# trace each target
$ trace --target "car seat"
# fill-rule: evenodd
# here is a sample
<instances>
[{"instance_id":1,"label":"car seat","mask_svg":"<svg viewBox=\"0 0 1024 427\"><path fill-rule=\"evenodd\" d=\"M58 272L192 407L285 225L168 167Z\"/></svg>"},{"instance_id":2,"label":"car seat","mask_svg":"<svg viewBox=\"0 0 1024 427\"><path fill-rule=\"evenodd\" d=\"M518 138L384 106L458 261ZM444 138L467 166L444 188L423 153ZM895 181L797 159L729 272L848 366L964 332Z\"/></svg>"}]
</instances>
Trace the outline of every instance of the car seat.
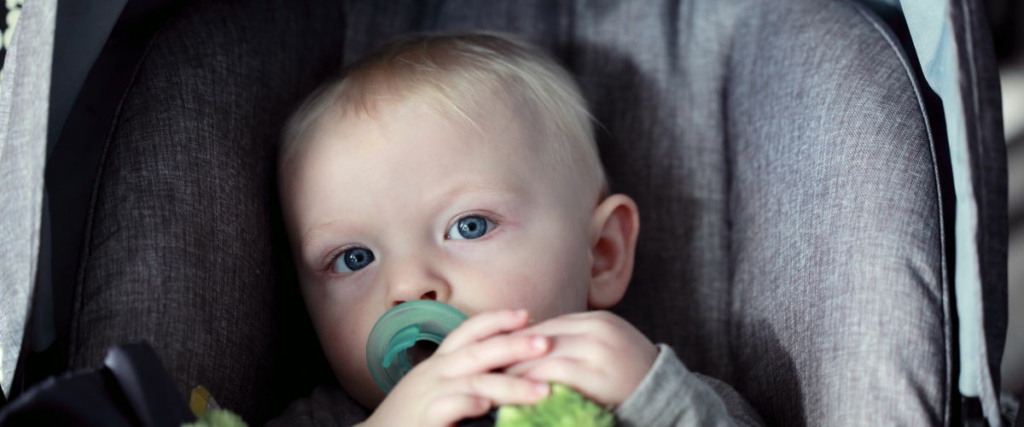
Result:
<instances>
[{"instance_id":1,"label":"car seat","mask_svg":"<svg viewBox=\"0 0 1024 427\"><path fill-rule=\"evenodd\" d=\"M624 302L614 309L654 340L672 345L689 368L732 384L771 425L952 424L983 419L998 426L998 369L1006 318L1005 293L1005 154L993 109L991 46L976 45L973 108L966 109L968 158L979 226L973 239L953 233L957 201L966 198L954 190L954 151L946 131L945 101L925 85L928 69L915 65L914 41L894 17L849 1L770 0L609 2L531 2L415 1L284 2L266 1L190 2L174 12L146 44L113 113L89 193L78 262L66 286L54 281L54 293L67 292L66 334L57 333L62 366L72 370L97 366L109 346L144 338L154 345L184 396L201 384L223 405L258 423L279 413L287 402L309 392L309 386L333 381L320 356L299 302L274 190L275 141L287 113L315 84L390 36L409 31L488 29L522 34L552 51L578 80L599 123L598 141L613 189L632 195L640 206L642 226L633 282ZM957 306L958 243L976 248L980 274L975 282L980 330L962 330ZM963 349L978 358L975 396L960 391L963 335L975 332L976 346ZM49 164L62 156L63 131Z\"/></svg>"}]
</instances>

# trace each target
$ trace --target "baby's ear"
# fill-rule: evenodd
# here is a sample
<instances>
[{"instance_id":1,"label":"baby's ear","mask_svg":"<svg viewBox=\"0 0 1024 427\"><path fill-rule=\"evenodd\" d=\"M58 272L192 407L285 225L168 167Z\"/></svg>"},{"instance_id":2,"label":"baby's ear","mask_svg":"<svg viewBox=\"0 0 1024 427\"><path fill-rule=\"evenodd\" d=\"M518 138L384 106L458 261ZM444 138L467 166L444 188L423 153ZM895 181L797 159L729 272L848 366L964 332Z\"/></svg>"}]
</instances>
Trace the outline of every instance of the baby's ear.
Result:
<instances>
[{"instance_id":1,"label":"baby's ear","mask_svg":"<svg viewBox=\"0 0 1024 427\"><path fill-rule=\"evenodd\" d=\"M593 211L590 228L590 239L592 263L591 268L591 282L588 294L588 305L595 309L606 309L612 307L622 299L631 279L633 269L635 250L639 229L639 216L637 204L629 197L623 194L614 194L603 200Z\"/></svg>"}]
</instances>

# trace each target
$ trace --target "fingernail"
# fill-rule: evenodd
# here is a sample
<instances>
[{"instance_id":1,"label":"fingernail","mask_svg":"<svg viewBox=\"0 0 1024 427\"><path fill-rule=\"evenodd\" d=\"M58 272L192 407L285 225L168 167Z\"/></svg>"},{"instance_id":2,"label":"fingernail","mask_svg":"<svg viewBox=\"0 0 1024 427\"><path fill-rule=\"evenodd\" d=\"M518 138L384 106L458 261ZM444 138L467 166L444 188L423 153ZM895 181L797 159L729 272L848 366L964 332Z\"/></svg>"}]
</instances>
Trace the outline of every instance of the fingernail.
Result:
<instances>
[{"instance_id":1,"label":"fingernail","mask_svg":"<svg viewBox=\"0 0 1024 427\"><path fill-rule=\"evenodd\" d=\"M518 317L527 317L528 315L528 311L525 309L518 309L517 311L516 309L515 315Z\"/></svg>"},{"instance_id":2,"label":"fingernail","mask_svg":"<svg viewBox=\"0 0 1024 427\"><path fill-rule=\"evenodd\" d=\"M541 336L537 336L531 339L531 343L532 347L539 350L544 350L547 346L547 339Z\"/></svg>"},{"instance_id":3,"label":"fingernail","mask_svg":"<svg viewBox=\"0 0 1024 427\"><path fill-rule=\"evenodd\" d=\"M537 383L539 384L534 385L534 390L537 395L542 396L546 396L548 395L550 391L550 387L548 384L544 383Z\"/></svg>"}]
</instances>

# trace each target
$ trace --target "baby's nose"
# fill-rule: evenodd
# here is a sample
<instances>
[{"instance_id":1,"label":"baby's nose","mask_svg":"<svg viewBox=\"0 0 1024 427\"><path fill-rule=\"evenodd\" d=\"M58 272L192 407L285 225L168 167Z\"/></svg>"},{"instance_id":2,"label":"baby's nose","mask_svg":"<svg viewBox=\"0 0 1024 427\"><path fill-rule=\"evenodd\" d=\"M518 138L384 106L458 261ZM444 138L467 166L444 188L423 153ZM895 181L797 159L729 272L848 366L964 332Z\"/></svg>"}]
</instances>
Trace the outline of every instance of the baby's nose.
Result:
<instances>
[{"instance_id":1,"label":"baby's nose","mask_svg":"<svg viewBox=\"0 0 1024 427\"><path fill-rule=\"evenodd\" d=\"M451 293L451 289L447 281L437 271L414 262L405 262L400 265L392 265L384 274L383 278L386 282L388 295L387 294L388 308L410 301L421 300L433 300L446 303Z\"/></svg>"},{"instance_id":2,"label":"baby's nose","mask_svg":"<svg viewBox=\"0 0 1024 427\"><path fill-rule=\"evenodd\" d=\"M431 290L420 296L419 300L437 300L437 293L435 290ZM392 307L407 302L403 300L396 300L392 302Z\"/></svg>"}]
</instances>

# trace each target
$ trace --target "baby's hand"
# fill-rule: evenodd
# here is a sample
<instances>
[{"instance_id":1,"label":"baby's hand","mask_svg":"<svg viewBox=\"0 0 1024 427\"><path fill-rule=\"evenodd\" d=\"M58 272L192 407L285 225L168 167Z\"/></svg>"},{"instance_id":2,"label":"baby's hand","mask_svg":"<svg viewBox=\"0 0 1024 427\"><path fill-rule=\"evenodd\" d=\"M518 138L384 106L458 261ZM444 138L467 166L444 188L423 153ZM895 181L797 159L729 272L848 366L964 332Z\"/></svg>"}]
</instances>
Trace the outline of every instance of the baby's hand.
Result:
<instances>
[{"instance_id":1,"label":"baby's hand","mask_svg":"<svg viewBox=\"0 0 1024 427\"><path fill-rule=\"evenodd\" d=\"M633 392L646 375L657 357L657 347L638 330L619 316L604 310L559 316L514 333L523 336L546 335L552 339L553 350L543 357L519 363L507 369L505 373L535 380L560 383L573 388L599 404L617 406L624 402Z\"/></svg>"},{"instance_id":2,"label":"baby's hand","mask_svg":"<svg viewBox=\"0 0 1024 427\"><path fill-rule=\"evenodd\" d=\"M531 334L508 334L526 327L528 314L525 310L503 310L478 314L452 331L433 355L416 366L400 381L364 424L371 426L451 426L461 420L485 415L493 406L509 404L533 404L547 396L550 391L547 382L518 377L492 371L544 355L551 347L551 341L543 335Z\"/></svg>"}]
</instances>

